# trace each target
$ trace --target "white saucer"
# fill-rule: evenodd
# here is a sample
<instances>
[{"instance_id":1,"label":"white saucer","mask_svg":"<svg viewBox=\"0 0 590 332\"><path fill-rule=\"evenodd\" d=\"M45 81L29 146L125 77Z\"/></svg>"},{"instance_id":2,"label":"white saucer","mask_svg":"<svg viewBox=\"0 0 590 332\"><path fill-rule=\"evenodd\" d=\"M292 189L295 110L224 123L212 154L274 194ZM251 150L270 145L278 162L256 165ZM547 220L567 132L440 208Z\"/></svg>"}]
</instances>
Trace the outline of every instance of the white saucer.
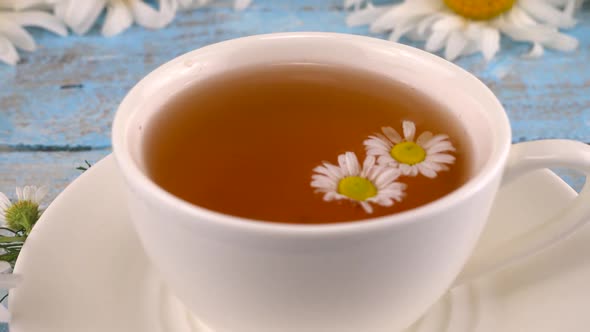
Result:
<instances>
[{"instance_id":1,"label":"white saucer","mask_svg":"<svg viewBox=\"0 0 590 332\"><path fill-rule=\"evenodd\" d=\"M11 332L53 331L58 332L185 332L200 332L205 331L170 293L152 270L127 218L122 180L112 156L95 165L67 188L46 211L29 238L14 270L24 276L22 284L11 292L9 303L12 314ZM487 277L469 286L456 289L440 301L411 331L456 332L517 332L524 331L547 332L580 332L590 330L590 254L590 227L585 227L570 239L518 265ZM575 192L550 171L539 171L522 178L502 190L496 203L490 224L472 260L492 252L495 244L501 244L538 226L551 214L575 197Z\"/></svg>"}]
</instances>

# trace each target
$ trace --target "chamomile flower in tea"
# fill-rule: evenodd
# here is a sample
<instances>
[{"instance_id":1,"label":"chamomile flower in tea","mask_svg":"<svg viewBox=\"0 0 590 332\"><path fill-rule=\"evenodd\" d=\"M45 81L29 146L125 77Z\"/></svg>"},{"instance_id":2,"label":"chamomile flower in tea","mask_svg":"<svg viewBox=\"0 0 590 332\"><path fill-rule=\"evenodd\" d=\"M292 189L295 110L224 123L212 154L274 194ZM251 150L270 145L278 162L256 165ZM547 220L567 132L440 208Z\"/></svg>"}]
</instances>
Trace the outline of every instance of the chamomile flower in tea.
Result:
<instances>
[{"instance_id":1,"label":"chamomile flower in tea","mask_svg":"<svg viewBox=\"0 0 590 332\"><path fill-rule=\"evenodd\" d=\"M376 165L376 159L371 156L367 157L361 167L356 155L352 151L338 156L338 166L326 162L314 169L315 174L312 177L311 186L315 188L317 192L324 193L324 201L344 200L348 200L359 203L362 208L368 213L372 213L373 209L372 204L388 207L393 205L395 201L400 202L404 196L405 184L396 181L400 174L400 171L394 168L389 168Z\"/></svg>"},{"instance_id":2,"label":"chamomile flower in tea","mask_svg":"<svg viewBox=\"0 0 590 332\"><path fill-rule=\"evenodd\" d=\"M449 112L426 94L392 78L368 71L319 63L278 63L271 66L257 66L220 74L189 86L162 106L164 110L150 120L143 131L145 139L143 149L148 176L160 187L184 201L212 211L259 221L295 224L325 224L356 221L395 214L416 208L440 198L462 186L471 176L471 143L461 123ZM395 145L384 134L373 152L380 152L366 158L365 140L382 126L395 126L409 119L433 133L443 133L452 138L453 146L443 137L423 133L416 150L408 142L394 149L394 155L414 165L424 157L426 161L415 167L393 167L379 162L379 154L389 155ZM404 177L399 184L396 176L420 168L427 176L440 171L452 162L451 170L438 174L435 180L425 176ZM398 134L397 144L405 140ZM414 136L415 128L405 136ZM329 160L341 155L337 162ZM336 164L323 163L324 159Z\"/></svg>"},{"instance_id":3,"label":"chamomile flower in tea","mask_svg":"<svg viewBox=\"0 0 590 332\"><path fill-rule=\"evenodd\" d=\"M416 127L414 122L410 121L403 121L402 125L403 129L403 137L394 129L390 127L383 127L382 132L370 137L364 142L368 155L377 157L377 160L380 165L387 165L399 168L402 175L409 176L414 176L421 174L429 178L435 178L439 172L448 170L448 165L455 163L455 157L449 153L456 151L447 135L441 134L435 135L428 131L423 132L415 140L416 132Z\"/></svg>"}]
</instances>

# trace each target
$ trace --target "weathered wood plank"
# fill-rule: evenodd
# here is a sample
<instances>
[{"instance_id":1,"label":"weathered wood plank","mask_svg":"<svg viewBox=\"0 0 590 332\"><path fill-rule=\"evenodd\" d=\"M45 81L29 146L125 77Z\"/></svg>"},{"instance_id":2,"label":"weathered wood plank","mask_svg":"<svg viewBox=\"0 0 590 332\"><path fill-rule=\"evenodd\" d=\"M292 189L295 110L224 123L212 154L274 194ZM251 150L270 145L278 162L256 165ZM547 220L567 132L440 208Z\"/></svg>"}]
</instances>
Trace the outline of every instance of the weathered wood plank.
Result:
<instances>
[{"instance_id":1,"label":"weathered wood plank","mask_svg":"<svg viewBox=\"0 0 590 332\"><path fill-rule=\"evenodd\" d=\"M251 8L239 14L223 6L180 14L171 26L163 30L151 31L135 27L121 35L109 39L101 37L96 29L86 36L57 37L37 30L35 35L40 45L39 52L23 55L23 62L15 68L0 64L0 145L30 145L108 147L110 143L109 130L116 106L133 84L158 65L184 52L215 42L246 35L281 31L314 30L369 34L366 28L350 28L345 25L345 14L341 9L341 0L316 1L312 0L256 0ZM590 40L590 2L579 17L581 24L571 32L581 40L581 49L572 54L550 53L538 60L526 60L518 57L528 49L524 44L503 42L504 53L487 65L479 55L462 60L458 63L476 74L492 88L505 105L513 124L515 141L552 137L572 138L590 142Z\"/></svg>"},{"instance_id":2,"label":"weathered wood plank","mask_svg":"<svg viewBox=\"0 0 590 332\"><path fill-rule=\"evenodd\" d=\"M43 203L49 203L72 181L83 172L75 168L85 165L84 160L88 160L92 164L109 154L109 149L101 150L70 152L0 152L0 191L14 198L14 191L16 186L33 185L46 185L49 190L48 195Z\"/></svg>"}]
</instances>

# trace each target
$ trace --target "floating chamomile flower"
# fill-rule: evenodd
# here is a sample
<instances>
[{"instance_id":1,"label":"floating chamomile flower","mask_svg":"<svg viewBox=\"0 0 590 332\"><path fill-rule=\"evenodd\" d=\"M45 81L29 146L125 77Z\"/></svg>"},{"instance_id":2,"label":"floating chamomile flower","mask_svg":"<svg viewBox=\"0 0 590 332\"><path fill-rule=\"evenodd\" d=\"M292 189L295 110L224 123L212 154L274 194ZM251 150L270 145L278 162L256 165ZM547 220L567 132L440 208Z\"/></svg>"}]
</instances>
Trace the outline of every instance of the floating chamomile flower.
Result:
<instances>
[{"instance_id":1,"label":"floating chamomile flower","mask_svg":"<svg viewBox=\"0 0 590 332\"><path fill-rule=\"evenodd\" d=\"M67 29L58 19L46 12L36 10L20 11L16 11L5 9L11 6L13 0L9 2L4 2L0 0L0 61L12 65L17 64L20 59L17 49L31 52L36 50L37 46L32 35L24 27L35 27L44 29L63 36L67 35Z\"/></svg>"},{"instance_id":2,"label":"floating chamomile flower","mask_svg":"<svg viewBox=\"0 0 590 332\"><path fill-rule=\"evenodd\" d=\"M338 166L326 162L314 169L315 174L312 177L311 185L317 192L324 193L324 201L343 200L349 200L354 202L358 202L367 213L373 213L372 203L385 207L394 205L394 201L400 202L404 196L405 184L394 181L399 177L400 173L398 169L376 165L376 159L370 156L365 159L362 168L356 156L353 152L347 152L338 156Z\"/></svg>"},{"instance_id":3,"label":"floating chamomile flower","mask_svg":"<svg viewBox=\"0 0 590 332\"><path fill-rule=\"evenodd\" d=\"M3 224L14 231L24 231L28 234L41 215L40 202L47 192L47 187L26 186L23 188L17 187L16 190L17 198L16 202L12 203L5 194L0 192L0 224Z\"/></svg>"},{"instance_id":4,"label":"floating chamomile flower","mask_svg":"<svg viewBox=\"0 0 590 332\"><path fill-rule=\"evenodd\" d=\"M455 150L447 135L433 135L430 131L425 131L414 140L416 133L416 127L413 121L403 121L403 137L394 129L390 127L382 127L383 134L379 133L369 137L364 143L368 155L377 157L378 164L392 166L399 169L402 175L411 176L415 176L420 173L425 176L431 178L435 178L438 172L448 170L448 165L454 163L455 157L448 153Z\"/></svg>"}]
</instances>

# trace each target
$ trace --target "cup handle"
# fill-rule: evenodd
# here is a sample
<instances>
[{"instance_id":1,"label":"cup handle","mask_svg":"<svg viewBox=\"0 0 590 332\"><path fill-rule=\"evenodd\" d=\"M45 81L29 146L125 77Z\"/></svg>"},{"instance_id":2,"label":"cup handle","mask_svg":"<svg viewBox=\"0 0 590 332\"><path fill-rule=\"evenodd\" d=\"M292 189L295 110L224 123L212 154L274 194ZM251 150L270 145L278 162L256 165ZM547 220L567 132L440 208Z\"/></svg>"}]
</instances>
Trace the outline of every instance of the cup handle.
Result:
<instances>
[{"instance_id":1,"label":"cup handle","mask_svg":"<svg viewBox=\"0 0 590 332\"><path fill-rule=\"evenodd\" d=\"M534 230L513 240L507 245L500 246L495 249L493 254L482 258L466 267L455 281L454 286L458 286L502 269L535 255L569 237L590 221L590 146L579 141L565 140L540 140L538 141L526 142L513 145L508 160L502 181L502 186L528 172L539 169L548 168L566 168L578 171L586 175L586 182L578 197L562 210Z\"/></svg>"}]
</instances>

